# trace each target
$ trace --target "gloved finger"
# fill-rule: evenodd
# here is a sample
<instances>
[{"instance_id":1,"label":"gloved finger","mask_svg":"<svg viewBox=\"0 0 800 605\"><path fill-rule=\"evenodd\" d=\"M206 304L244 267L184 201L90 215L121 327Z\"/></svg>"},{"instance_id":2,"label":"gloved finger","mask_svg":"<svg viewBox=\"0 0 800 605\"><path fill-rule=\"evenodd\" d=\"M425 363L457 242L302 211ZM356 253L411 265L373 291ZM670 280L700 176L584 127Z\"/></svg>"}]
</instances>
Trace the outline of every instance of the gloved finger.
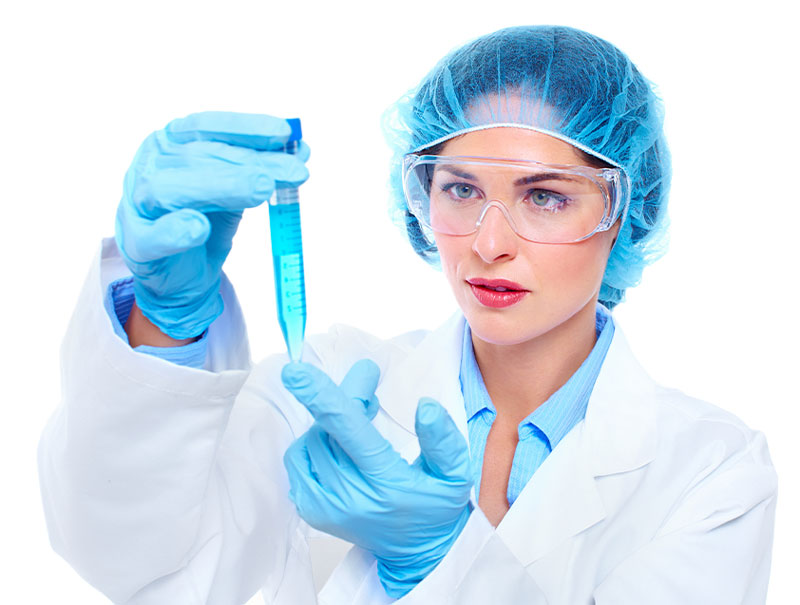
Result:
<instances>
[{"instance_id":1,"label":"gloved finger","mask_svg":"<svg viewBox=\"0 0 800 605\"><path fill-rule=\"evenodd\" d=\"M306 449L310 464L316 473L317 481L328 493L330 498L337 498L341 501L352 488L354 482L361 483L365 481L361 472L344 450L338 444L316 421L305 434Z\"/></svg>"},{"instance_id":2,"label":"gloved finger","mask_svg":"<svg viewBox=\"0 0 800 605\"><path fill-rule=\"evenodd\" d=\"M289 497L301 517L311 525L316 527L318 522L316 518L326 507L326 492L319 482L316 470L312 468L306 445L305 434L292 443L284 455L284 465L287 471L290 486Z\"/></svg>"},{"instance_id":3,"label":"gloved finger","mask_svg":"<svg viewBox=\"0 0 800 605\"><path fill-rule=\"evenodd\" d=\"M364 410L362 401L353 401L323 372L310 364L302 363L290 363L283 367L282 379L285 386L311 413L322 428L334 438L357 467L366 473L373 474L382 473L403 460L390 444L371 423ZM364 383L361 388L362 395L377 385L377 366L374 374L363 375Z\"/></svg>"},{"instance_id":4,"label":"gloved finger","mask_svg":"<svg viewBox=\"0 0 800 605\"><path fill-rule=\"evenodd\" d=\"M444 479L463 481L471 479L469 451L466 441L445 409L437 402L432 399L424 398L419 401L416 414L415 426L420 446L420 456L432 475Z\"/></svg>"},{"instance_id":5,"label":"gloved finger","mask_svg":"<svg viewBox=\"0 0 800 605\"><path fill-rule=\"evenodd\" d=\"M215 141L237 146L260 150L281 150L291 134L291 128L286 120L268 115L213 111L196 113L171 121L164 129L168 137L175 142L182 143L193 141Z\"/></svg>"},{"instance_id":6,"label":"gloved finger","mask_svg":"<svg viewBox=\"0 0 800 605\"><path fill-rule=\"evenodd\" d=\"M374 419L380 406L378 399L374 392L380 377L380 371L377 365L372 361L368 359L363 359L356 362L351 368L340 384L339 386L346 396L352 399L358 399L363 403L367 416L370 420Z\"/></svg>"},{"instance_id":7,"label":"gloved finger","mask_svg":"<svg viewBox=\"0 0 800 605\"><path fill-rule=\"evenodd\" d=\"M299 159L303 162L307 162L310 156L310 148L305 141L298 141L296 151L290 155Z\"/></svg>"},{"instance_id":8,"label":"gloved finger","mask_svg":"<svg viewBox=\"0 0 800 605\"><path fill-rule=\"evenodd\" d=\"M207 158L216 159L235 164L252 164L257 163L259 159L276 155L281 156L289 155L305 163L310 156L310 147L303 141L298 142L294 153L287 153L283 149L271 150L252 149L247 147L238 147L215 141L189 141L185 143L177 143L169 139L165 131L158 131L150 135L143 145L142 161L151 161L153 157L160 168L180 167L198 159Z\"/></svg>"},{"instance_id":9,"label":"gloved finger","mask_svg":"<svg viewBox=\"0 0 800 605\"><path fill-rule=\"evenodd\" d=\"M312 466L307 447L306 433L304 434L291 444L284 454L283 461L288 474L290 486L290 498L294 501L294 495L303 484L311 482L315 483L319 483L319 477L316 471Z\"/></svg>"},{"instance_id":10,"label":"gloved finger","mask_svg":"<svg viewBox=\"0 0 800 605\"><path fill-rule=\"evenodd\" d=\"M232 241L242 217L243 211L231 211L229 212L210 212L204 215L208 220L211 226L212 237L205 243L209 258L225 259L232 246Z\"/></svg>"},{"instance_id":11,"label":"gloved finger","mask_svg":"<svg viewBox=\"0 0 800 605\"><path fill-rule=\"evenodd\" d=\"M238 149L236 161L229 159L232 154L229 149L221 156L208 149L209 145L221 146L215 143L194 143L206 147L202 152L167 160L155 156L151 161L151 165L131 178L126 178L125 193L139 213L148 218L156 218L167 211L189 208L203 212L224 211L238 211L257 206L270 198L279 180L283 186L299 186L309 177L308 169L300 158L282 153L260 152Z\"/></svg>"},{"instance_id":12,"label":"gloved finger","mask_svg":"<svg viewBox=\"0 0 800 605\"><path fill-rule=\"evenodd\" d=\"M124 202L119 205L116 220L116 238L120 249L130 261L144 263L174 255L201 245L209 238L211 226L207 218L201 213L194 210L184 209L168 213L155 220L151 220L141 216L128 204Z\"/></svg>"},{"instance_id":13,"label":"gloved finger","mask_svg":"<svg viewBox=\"0 0 800 605\"><path fill-rule=\"evenodd\" d=\"M308 439L309 456L318 467L325 467L329 485L332 480L339 483L338 479L346 469L354 469L355 474L359 472L349 456L336 439L332 438L316 421L311 427L315 430Z\"/></svg>"},{"instance_id":14,"label":"gloved finger","mask_svg":"<svg viewBox=\"0 0 800 605\"><path fill-rule=\"evenodd\" d=\"M312 465L317 469L322 469L324 474L336 469L337 461L337 457L330 447L333 441L328 434L318 423L314 422L305 433L306 448ZM317 471L318 479L322 481Z\"/></svg>"}]
</instances>

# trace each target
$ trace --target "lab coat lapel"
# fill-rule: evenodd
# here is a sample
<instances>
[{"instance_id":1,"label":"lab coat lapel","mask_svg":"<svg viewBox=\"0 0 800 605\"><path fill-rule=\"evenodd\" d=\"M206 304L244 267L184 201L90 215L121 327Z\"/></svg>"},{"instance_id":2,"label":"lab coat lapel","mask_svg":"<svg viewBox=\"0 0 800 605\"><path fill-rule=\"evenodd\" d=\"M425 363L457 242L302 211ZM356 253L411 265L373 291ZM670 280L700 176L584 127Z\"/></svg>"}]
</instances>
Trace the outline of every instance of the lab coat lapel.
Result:
<instances>
[{"instance_id":1,"label":"lab coat lapel","mask_svg":"<svg viewBox=\"0 0 800 605\"><path fill-rule=\"evenodd\" d=\"M621 331L618 327L589 401L585 420L577 425L562 440L536 472L497 528L497 532L509 548L524 565L530 565L550 553L565 541L603 520L607 514L598 487L601 476L631 471L648 463L655 457L656 435L652 407L654 385L633 357ZM536 576L536 565L530 570Z\"/></svg>"},{"instance_id":2,"label":"lab coat lapel","mask_svg":"<svg viewBox=\"0 0 800 605\"><path fill-rule=\"evenodd\" d=\"M527 565L541 558L567 539L581 532L604 518L606 514L585 452L582 446L585 440L585 426L581 422L565 437L537 470L497 528L497 532L509 548L523 564Z\"/></svg>"},{"instance_id":3,"label":"lab coat lapel","mask_svg":"<svg viewBox=\"0 0 800 605\"><path fill-rule=\"evenodd\" d=\"M455 315L439 328L429 333L398 365L394 366L376 390L382 409L396 422L411 434L415 436L415 417L418 400L422 397L428 397L440 402L450 415L463 435L468 440L466 414L459 380L462 342L465 320L460 313Z\"/></svg>"},{"instance_id":4,"label":"lab coat lapel","mask_svg":"<svg viewBox=\"0 0 800 605\"><path fill-rule=\"evenodd\" d=\"M586 436L584 450L596 477L628 471L642 467L654 459L659 438L655 420L656 385L635 358L620 327L617 322L614 337L590 398L585 418Z\"/></svg>"}]
</instances>

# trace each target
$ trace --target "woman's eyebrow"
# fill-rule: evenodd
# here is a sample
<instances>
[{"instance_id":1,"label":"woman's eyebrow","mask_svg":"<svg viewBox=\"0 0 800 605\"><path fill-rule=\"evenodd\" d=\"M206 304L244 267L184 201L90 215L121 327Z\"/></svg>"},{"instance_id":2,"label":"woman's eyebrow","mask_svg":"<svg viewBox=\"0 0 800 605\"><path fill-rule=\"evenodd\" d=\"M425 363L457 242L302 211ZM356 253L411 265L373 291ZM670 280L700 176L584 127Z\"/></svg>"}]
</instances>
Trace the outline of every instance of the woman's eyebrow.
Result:
<instances>
[{"instance_id":1,"label":"woman's eyebrow","mask_svg":"<svg viewBox=\"0 0 800 605\"><path fill-rule=\"evenodd\" d=\"M543 172L529 175L519 178L514 181L514 186L522 186L536 182L553 180L570 181L576 180L570 175L562 173L548 172ZM447 165L438 165L437 168L452 174L457 177L475 181L478 177L460 168Z\"/></svg>"},{"instance_id":2,"label":"woman's eyebrow","mask_svg":"<svg viewBox=\"0 0 800 605\"><path fill-rule=\"evenodd\" d=\"M447 165L436 165L438 169L446 171L460 178L471 180L477 180L476 176L472 174L451 166Z\"/></svg>"},{"instance_id":3,"label":"woman's eyebrow","mask_svg":"<svg viewBox=\"0 0 800 605\"><path fill-rule=\"evenodd\" d=\"M521 186L536 182L553 180L570 181L576 181L573 177L567 174L561 173L536 173L538 174L529 175L518 179L514 181L514 186Z\"/></svg>"}]
</instances>

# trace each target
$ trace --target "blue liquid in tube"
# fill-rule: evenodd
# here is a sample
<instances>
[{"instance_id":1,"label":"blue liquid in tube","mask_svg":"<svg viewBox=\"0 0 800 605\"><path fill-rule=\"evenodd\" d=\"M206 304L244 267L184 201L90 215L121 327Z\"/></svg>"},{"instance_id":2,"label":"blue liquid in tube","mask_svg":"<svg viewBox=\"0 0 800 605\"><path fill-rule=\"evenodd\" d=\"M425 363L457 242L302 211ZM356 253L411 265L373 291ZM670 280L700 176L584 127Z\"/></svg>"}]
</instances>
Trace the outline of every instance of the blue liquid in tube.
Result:
<instances>
[{"instance_id":1,"label":"blue liquid in tube","mask_svg":"<svg viewBox=\"0 0 800 605\"><path fill-rule=\"evenodd\" d=\"M269 203L269 218L278 319L291 361L299 361L302 354L306 317L305 287L298 187L278 187ZM292 128L292 132L284 150L288 153L296 153L302 134L299 118L287 120Z\"/></svg>"}]
</instances>

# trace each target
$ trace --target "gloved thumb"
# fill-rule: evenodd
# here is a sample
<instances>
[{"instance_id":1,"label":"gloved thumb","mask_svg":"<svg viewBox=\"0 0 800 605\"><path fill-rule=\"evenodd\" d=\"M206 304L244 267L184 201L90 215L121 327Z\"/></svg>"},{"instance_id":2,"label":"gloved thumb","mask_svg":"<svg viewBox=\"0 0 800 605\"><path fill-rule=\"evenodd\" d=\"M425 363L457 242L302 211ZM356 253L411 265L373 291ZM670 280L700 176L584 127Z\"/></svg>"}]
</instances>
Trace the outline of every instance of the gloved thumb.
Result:
<instances>
[{"instance_id":1,"label":"gloved thumb","mask_svg":"<svg viewBox=\"0 0 800 605\"><path fill-rule=\"evenodd\" d=\"M443 479L459 480L466 481L471 479L469 452L466 441L445 409L435 400L427 398L421 398L417 408L415 425L420 447L420 457L428 468L430 474Z\"/></svg>"}]
</instances>

